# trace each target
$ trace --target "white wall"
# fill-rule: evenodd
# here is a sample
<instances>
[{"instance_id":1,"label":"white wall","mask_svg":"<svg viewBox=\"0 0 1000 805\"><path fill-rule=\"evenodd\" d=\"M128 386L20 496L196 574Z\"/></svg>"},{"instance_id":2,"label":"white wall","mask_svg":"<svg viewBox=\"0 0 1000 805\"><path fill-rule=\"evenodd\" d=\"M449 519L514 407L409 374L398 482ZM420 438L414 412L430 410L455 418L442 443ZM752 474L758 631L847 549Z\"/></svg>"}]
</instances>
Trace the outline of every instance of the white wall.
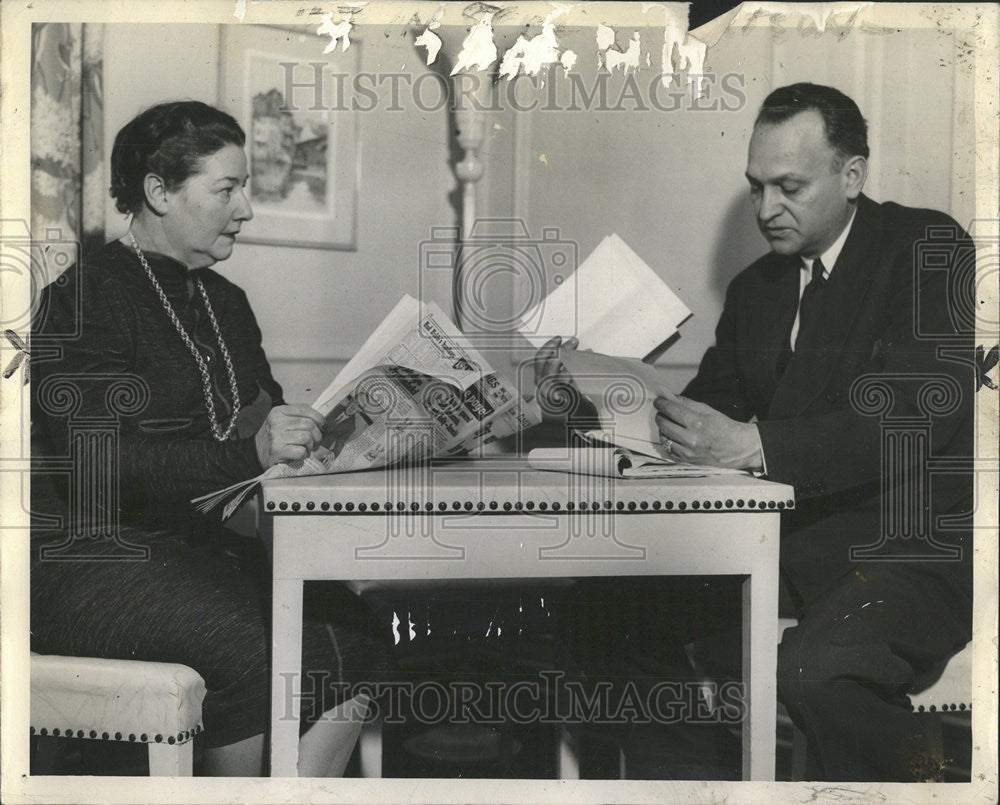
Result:
<instances>
[{"instance_id":1,"label":"white wall","mask_svg":"<svg viewBox=\"0 0 1000 805\"><path fill-rule=\"evenodd\" d=\"M112 23L105 25L104 79L105 143L105 163L109 164L111 150L116 132L143 108L162 101L181 99L199 100L208 103L217 103L218 71L218 25L177 25L127 24ZM114 208L114 201L109 196L106 201L106 226L108 238L120 236L124 229L124 220Z\"/></svg>"}]
</instances>

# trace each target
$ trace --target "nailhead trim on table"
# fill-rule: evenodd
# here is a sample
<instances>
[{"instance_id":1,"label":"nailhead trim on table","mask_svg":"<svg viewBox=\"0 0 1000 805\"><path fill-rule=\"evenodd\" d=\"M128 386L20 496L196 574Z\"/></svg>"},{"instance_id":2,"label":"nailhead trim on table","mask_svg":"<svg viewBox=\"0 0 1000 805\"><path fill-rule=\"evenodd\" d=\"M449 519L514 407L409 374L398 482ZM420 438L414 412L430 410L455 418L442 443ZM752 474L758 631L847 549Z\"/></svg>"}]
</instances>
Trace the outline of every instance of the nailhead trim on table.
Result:
<instances>
[{"instance_id":1,"label":"nailhead trim on table","mask_svg":"<svg viewBox=\"0 0 1000 805\"><path fill-rule=\"evenodd\" d=\"M698 501L663 501L657 500L592 502L582 501L578 503L572 501L565 503L565 512L570 513L593 511L656 511L677 509L683 511L689 508L696 511L713 510L747 511L752 510L779 510L794 509L794 500L781 501L733 500L709 500ZM429 501L422 505L412 501L407 509L406 502L344 502L324 502L306 501L303 508L308 512L314 511L318 506L321 511L350 512L380 514L434 512L435 504ZM530 500L513 502L492 500L488 502L454 501L450 503L440 500L435 507L440 512L484 511L484 510L509 512L515 510L560 512L564 510L562 503ZM266 508L269 512L274 510L299 512L303 507L299 502L267 501Z\"/></svg>"},{"instance_id":2,"label":"nailhead trim on table","mask_svg":"<svg viewBox=\"0 0 1000 805\"><path fill-rule=\"evenodd\" d=\"M108 732L102 732L99 737L96 730L91 729L88 734L82 729L40 728L29 726L30 735L76 738L85 738L117 741L121 742L158 743L178 744L187 742L203 731L203 725L199 724L193 729L183 731L175 735L165 736L159 733L151 736L147 733L142 733L138 736L133 732L125 736L120 730L112 735Z\"/></svg>"}]
</instances>

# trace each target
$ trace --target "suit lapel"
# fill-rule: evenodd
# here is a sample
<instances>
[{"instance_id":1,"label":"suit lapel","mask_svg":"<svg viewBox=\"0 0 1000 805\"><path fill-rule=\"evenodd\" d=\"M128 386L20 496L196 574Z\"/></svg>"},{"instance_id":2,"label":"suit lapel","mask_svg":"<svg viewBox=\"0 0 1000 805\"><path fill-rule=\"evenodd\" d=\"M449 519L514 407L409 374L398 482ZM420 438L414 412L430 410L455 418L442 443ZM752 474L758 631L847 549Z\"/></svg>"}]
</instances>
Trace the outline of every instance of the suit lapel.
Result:
<instances>
[{"instance_id":1,"label":"suit lapel","mask_svg":"<svg viewBox=\"0 0 1000 805\"><path fill-rule=\"evenodd\" d=\"M769 409L770 418L786 418L801 415L824 389L841 355L842 348L851 332L869 286L877 257L882 227L881 211L877 205L862 194L850 234L835 264L812 318L798 334L794 355L779 383Z\"/></svg>"}]
</instances>

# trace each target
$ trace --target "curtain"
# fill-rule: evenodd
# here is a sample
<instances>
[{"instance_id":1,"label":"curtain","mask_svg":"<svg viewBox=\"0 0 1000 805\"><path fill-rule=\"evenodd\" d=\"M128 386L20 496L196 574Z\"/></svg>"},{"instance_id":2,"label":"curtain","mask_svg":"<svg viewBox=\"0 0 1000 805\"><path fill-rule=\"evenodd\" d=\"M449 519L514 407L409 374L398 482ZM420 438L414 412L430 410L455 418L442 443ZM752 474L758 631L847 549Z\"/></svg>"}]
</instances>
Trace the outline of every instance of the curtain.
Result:
<instances>
[{"instance_id":1,"label":"curtain","mask_svg":"<svg viewBox=\"0 0 1000 805\"><path fill-rule=\"evenodd\" d=\"M80 246L85 252L103 245L105 205L107 193L103 156L103 24L41 23L32 27L32 51L30 141L31 163L31 230L33 241L45 247L35 252L41 256L43 281L50 281L80 257Z\"/></svg>"}]
</instances>

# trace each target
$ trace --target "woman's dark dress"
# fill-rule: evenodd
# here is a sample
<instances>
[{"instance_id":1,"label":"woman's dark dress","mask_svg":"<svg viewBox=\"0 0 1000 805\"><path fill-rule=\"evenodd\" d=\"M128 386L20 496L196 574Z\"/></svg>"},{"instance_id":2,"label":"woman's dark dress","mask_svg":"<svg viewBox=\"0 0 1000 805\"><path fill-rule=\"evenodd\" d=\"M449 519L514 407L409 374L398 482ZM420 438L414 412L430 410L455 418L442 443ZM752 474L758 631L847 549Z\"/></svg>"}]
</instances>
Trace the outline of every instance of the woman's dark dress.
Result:
<instances>
[{"instance_id":1,"label":"woman's dark dress","mask_svg":"<svg viewBox=\"0 0 1000 805\"><path fill-rule=\"evenodd\" d=\"M176 330L133 250L115 241L44 289L33 329L32 455L53 460L32 478L31 647L35 652L183 663L201 673L208 689L203 708L206 746L224 746L266 731L269 711L270 580L266 557L258 540L239 537L221 525L219 517L197 515L189 500L261 473L253 438L272 406L284 402L261 347L261 334L244 292L210 268L191 271L171 258L147 252L147 260L189 335L208 360L217 418L224 429L230 420L232 395L224 361L194 277L203 281L232 360L242 404L237 429L225 443L212 438L198 365ZM308 585L303 643L303 719L318 715L345 697L345 685L380 680L388 669L388 648L374 635L365 608L337 585ZM113 466L111 454L87 464L79 447L88 438L106 441L117 426L117 475L119 523L116 531L106 527L114 497L87 491L107 486L93 476ZM78 501L71 515L67 498Z\"/></svg>"}]
</instances>

